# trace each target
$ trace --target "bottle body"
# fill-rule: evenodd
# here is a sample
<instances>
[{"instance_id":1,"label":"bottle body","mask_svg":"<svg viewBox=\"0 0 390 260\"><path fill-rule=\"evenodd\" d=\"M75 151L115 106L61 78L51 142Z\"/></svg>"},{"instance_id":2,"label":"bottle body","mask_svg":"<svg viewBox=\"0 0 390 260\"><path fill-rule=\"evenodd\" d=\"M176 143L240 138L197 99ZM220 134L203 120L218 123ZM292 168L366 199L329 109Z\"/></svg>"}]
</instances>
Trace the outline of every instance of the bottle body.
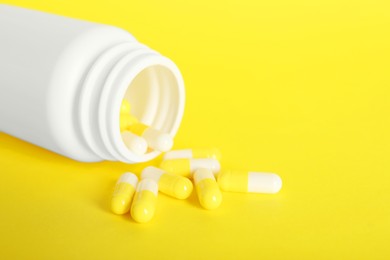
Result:
<instances>
[{"instance_id":1,"label":"bottle body","mask_svg":"<svg viewBox=\"0 0 390 260\"><path fill-rule=\"evenodd\" d=\"M16 137L76 160L90 162L105 160L117 160L131 163L149 160L158 154L154 153L141 157L135 156L128 152L120 140L119 121L119 109L121 100L127 97L135 103L135 113L147 123L155 124L174 136L180 123L184 107L184 88L180 73L171 61L137 42L131 34L119 28L67 18L5 5L0 6L0 130ZM171 109L165 109L165 115L146 111L157 111L167 103L171 103ZM161 97L160 87L168 98ZM158 101L153 105L153 98ZM163 121L167 117L172 120Z\"/></svg>"}]
</instances>

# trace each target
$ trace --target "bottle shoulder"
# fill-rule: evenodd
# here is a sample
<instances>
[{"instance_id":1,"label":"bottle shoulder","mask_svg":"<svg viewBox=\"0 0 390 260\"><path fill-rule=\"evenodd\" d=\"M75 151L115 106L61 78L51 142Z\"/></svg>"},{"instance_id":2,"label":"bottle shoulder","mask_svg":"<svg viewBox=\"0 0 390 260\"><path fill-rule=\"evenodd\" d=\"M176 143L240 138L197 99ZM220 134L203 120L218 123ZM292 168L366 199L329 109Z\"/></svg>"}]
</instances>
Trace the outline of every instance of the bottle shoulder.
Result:
<instances>
[{"instance_id":1,"label":"bottle shoulder","mask_svg":"<svg viewBox=\"0 0 390 260\"><path fill-rule=\"evenodd\" d=\"M46 93L47 97L47 115L52 133L57 142L62 149L64 154L68 154L69 157L78 154L83 162L96 159L84 159L89 157L93 158L97 157L84 144L80 138L77 120L79 104L80 93L83 86L83 82L89 70L99 56L111 47L121 43L135 41L135 39L127 32L116 27L101 25L97 25L89 28L81 33L66 45L59 55L53 67L49 84L49 91Z\"/></svg>"}]
</instances>

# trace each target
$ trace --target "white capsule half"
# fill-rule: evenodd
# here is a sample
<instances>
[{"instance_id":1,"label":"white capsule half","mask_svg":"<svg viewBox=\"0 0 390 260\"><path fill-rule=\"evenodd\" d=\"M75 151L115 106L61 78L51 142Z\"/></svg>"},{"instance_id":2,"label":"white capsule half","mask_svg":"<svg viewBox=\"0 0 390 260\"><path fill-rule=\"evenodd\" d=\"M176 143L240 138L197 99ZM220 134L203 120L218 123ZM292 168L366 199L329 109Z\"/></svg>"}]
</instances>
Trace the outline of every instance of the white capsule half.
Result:
<instances>
[{"instance_id":1,"label":"white capsule half","mask_svg":"<svg viewBox=\"0 0 390 260\"><path fill-rule=\"evenodd\" d=\"M194 172L199 169L204 168L211 170L214 174L218 173L220 170L220 164L218 160L214 159L191 159L190 162L190 168L191 172Z\"/></svg>"},{"instance_id":2,"label":"white capsule half","mask_svg":"<svg viewBox=\"0 0 390 260\"><path fill-rule=\"evenodd\" d=\"M195 158L211 158L219 160L221 159L221 154L219 150L215 148L205 148L201 149L188 149L176 150L170 151L166 153L165 154L163 159L166 160L174 159Z\"/></svg>"},{"instance_id":3,"label":"white capsule half","mask_svg":"<svg viewBox=\"0 0 390 260\"><path fill-rule=\"evenodd\" d=\"M176 150L170 151L164 154L163 159L164 160L178 159L193 158L193 156L192 149L184 149L180 150Z\"/></svg>"},{"instance_id":4,"label":"white capsule half","mask_svg":"<svg viewBox=\"0 0 390 260\"><path fill-rule=\"evenodd\" d=\"M158 186L157 182L152 179L142 179L138 184L136 190L136 192L147 191L145 190L152 192L156 197L158 194Z\"/></svg>"},{"instance_id":5,"label":"white capsule half","mask_svg":"<svg viewBox=\"0 0 390 260\"><path fill-rule=\"evenodd\" d=\"M148 146L147 142L146 141L143 137L138 136L130 132L126 131L125 131L121 133L123 142L129 150L139 155L145 154L147 150Z\"/></svg>"},{"instance_id":6,"label":"white capsule half","mask_svg":"<svg viewBox=\"0 0 390 260\"><path fill-rule=\"evenodd\" d=\"M218 183L221 189L225 191L238 192L268 193L278 193L282 186L282 181L280 177L276 174L272 173L252 172L240 171L224 171L218 174Z\"/></svg>"},{"instance_id":7,"label":"white capsule half","mask_svg":"<svg viewBox=\"0 0 390 260\"><path fill-rule=\"evenodd\" d=\"M173 144L173 139L170 135L166 133L162 133L162 132L151 127L148 127L143 133L142 135L146 140L148 144L152 149L163 152L169 151L172 148Z\"/></svg>"},{"instance_id":8,"label":"white capsule half","mask_svg":"<svg viewBox=\"0 0 390 260\"><path fill-rule=\"evenodd\" d=\"M275 193L279 192L282 186L282 182L281 178L277 174L269 173L249 172L248 175L248 192L263 193Z\"/></svg>"},{"instance_id":9,"label":"white capsule half","mask_svg":"<svg viewBox=\"0 0 390 260\"><path fill-rule=\"evenodd\" d=\"M152 179L157 183L159 182L162 175L166 173L165 171L159 168L153 166L149 166L145 168L142 171L141 175L141 179Z\"/></svg>"}]
</instances>

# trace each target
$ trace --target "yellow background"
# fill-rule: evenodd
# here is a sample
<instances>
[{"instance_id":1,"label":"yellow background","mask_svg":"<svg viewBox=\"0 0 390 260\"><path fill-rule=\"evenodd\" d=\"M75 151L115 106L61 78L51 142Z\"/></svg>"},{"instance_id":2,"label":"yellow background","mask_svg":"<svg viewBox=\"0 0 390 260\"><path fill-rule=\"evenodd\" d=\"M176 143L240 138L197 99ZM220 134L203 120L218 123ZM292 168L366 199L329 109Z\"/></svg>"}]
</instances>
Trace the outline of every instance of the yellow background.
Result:
<instances>
[{"instance_id":1,"label":"yellow background","mask_svg":"<svg viewBox=\"0 0 390 260\"><path fill-rule=\"evenodd\" d=\"M8 0L7 3L121 27L133 33L139 40L174 60L182 71L186 83L187 99L185 115L174 148L217 146L223 152L223 168L277 172L283 178L284 186L278 195L263 195L224 193L224 202L218 210L210 211L201 209L195 197L181 202L161 194L155 218L149 224L136 224L127 216L116 216L110 212L108 204L112 188L118 176L125 171L139 172L143 167L112 162L85 164L68 159L0 133L0 259L7 259L198 259L348 259L385 259L390 257L390 140L389 103L390 35L390 5L388 1L372 0L294 0L258 1L252 0L144 1Z\"/></svg>"}]
</instances>

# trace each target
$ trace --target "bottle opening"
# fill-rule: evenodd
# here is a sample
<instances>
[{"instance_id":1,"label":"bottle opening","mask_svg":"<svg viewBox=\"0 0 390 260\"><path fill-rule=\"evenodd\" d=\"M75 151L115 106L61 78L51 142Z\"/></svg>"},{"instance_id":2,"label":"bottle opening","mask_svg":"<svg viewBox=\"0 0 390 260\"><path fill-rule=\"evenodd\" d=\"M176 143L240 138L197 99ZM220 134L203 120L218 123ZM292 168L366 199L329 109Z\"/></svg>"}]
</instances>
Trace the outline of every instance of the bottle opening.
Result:
<instances>
[{"instance_id":1,"label":"bottle opening","mask_svg":"<svg viewBox=\"0 0 390 260\"><path fill-rule=\"evenodd\" d=\"M119 93L112 103L115 108L113 117L110 124L114 124L112 135L114 146L120 156L120 161L131 162L142 162L150 160L159 155L161 152L153 150L149 147L145 154L138 154L130 150L126 145L121 133L120 126L120 110L123 99L127 100L130 104L131 109L130 114L135 117L142 123L162 132L168 134L173 138L177 131L183 115L184 107L184 85L180 73L175 65L169 60L161 56L151 56L150 59L145 58L137 65L133 64L127 78L123 77L124 89L117 92Z\"/></svg>"},{"instance_id":2,"label":"bottle opening","mask_svg":"<svg viewBox=\"0 0 390 260\"><path fill-rule=\"evenodd\" d=\"M177 67L171 60L136 42L131 42L117 45L109 49L98 58L89 71L84 81L84 85L80 93L79 104L79 115L78 119L81 135L87 146L98 156L103 159L133 163L145 162L159 155L157 151L150 150L145 154L137 154L128 149L122 137L120 127L120 113L123 100L127 100L131 106L131 114L141 122L174 137L178 129L183 115L185 96L183 79Z\"/></svg>"}]
</instances>

